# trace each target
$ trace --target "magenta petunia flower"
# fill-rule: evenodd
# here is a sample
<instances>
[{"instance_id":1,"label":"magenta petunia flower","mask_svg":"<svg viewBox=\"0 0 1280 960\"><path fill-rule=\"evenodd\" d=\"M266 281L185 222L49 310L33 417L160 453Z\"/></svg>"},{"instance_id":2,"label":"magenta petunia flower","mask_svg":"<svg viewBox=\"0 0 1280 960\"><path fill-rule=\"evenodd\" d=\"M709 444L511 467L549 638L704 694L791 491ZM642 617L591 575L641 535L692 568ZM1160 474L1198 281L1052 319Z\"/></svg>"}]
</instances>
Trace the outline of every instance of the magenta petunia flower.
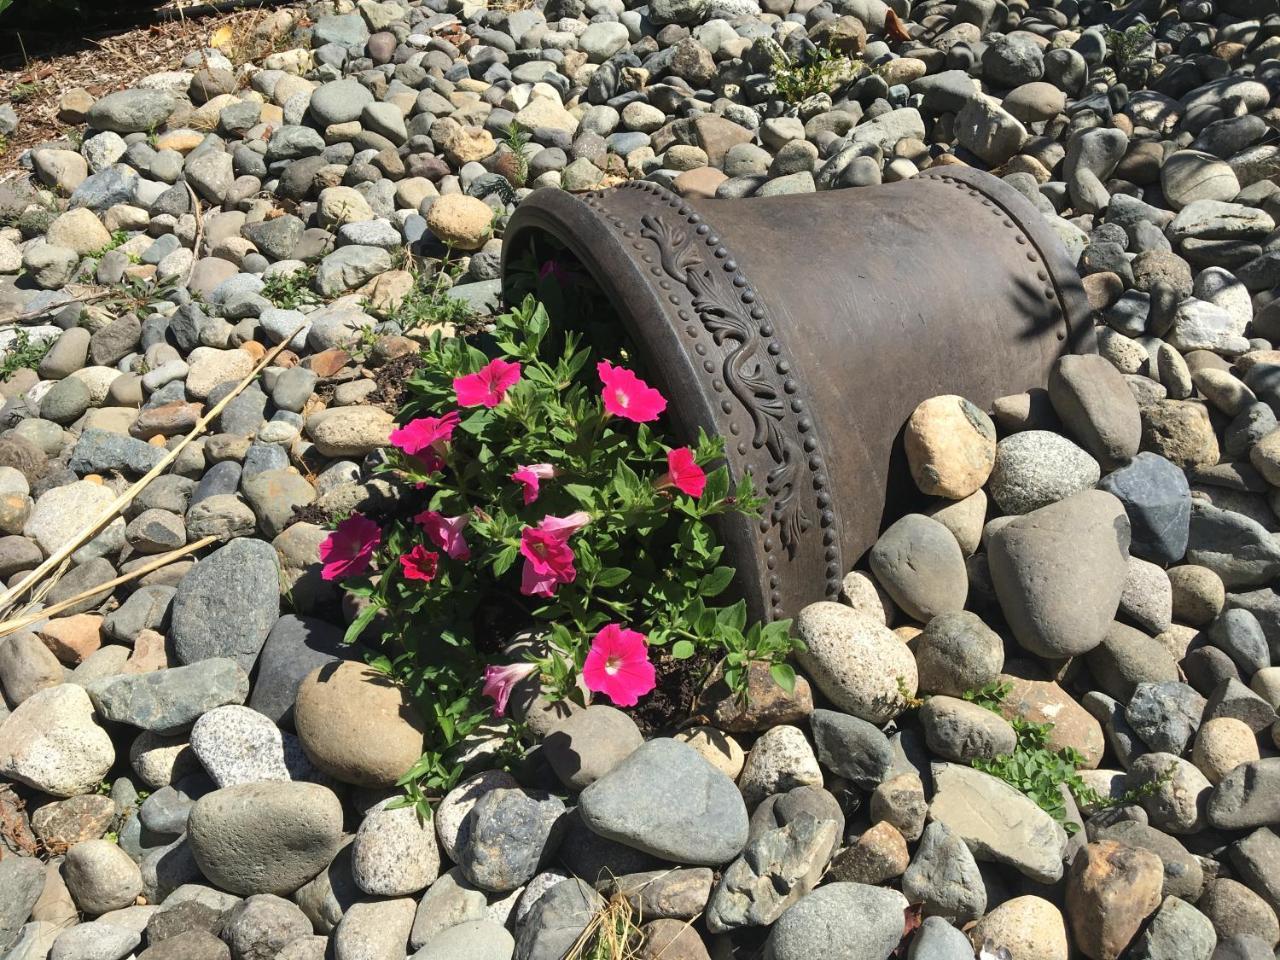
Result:
<instances>
[{"instance_id":1,"label":"magenta petunia flower","mask_svg":"<svg viewBox=\"0 0 1280 960\"><path fill-rule=\"evenodd\" d=\"M538 271L539 279L543 280L552 279L563 284L568 284L574 280L574 272L558 259L550 258L541 264Z\"/></svg>"},{"instance_id":2,"label":"magenta petunia flower","mask_svg":"<svg viewBox=\"0 0 1280 960\"><path fill-rule=\"evenodd\" d=\"M540 481L552 478L555 474L555 468L550 464L543 463L530 465L519 465L516 471L511 474L511 479L523 485L523 502L526 506L531 504L537 500L540 490Z\"/></svg>"},{"instance_id":3,"label":"magenta petunia flower","mask_svg":"<svg viewBox=\"0 0 1280 960\"><path fill-rule=\"evenodd\" d=\"M493 408L502 402L507 391L519 381L521 374L521 364L506 361L500 358L495 358L478 372L454 379L453 384L459 406L466 407L482 406L486 408Z\"/></svg>"},{"instance_id":4,"label":"magenta petunia flower","mask_svg":"<svg viewBox=\"0 0 1280 960\"><path fill-rule=\"evenodd\" d=\"M459 414L454 410L441 417L427 417L415 419L390 433L389 442L410 456L418 456L427 453L439 454L443 452L444 445L449 441L460 420ZM432 462L432 457L422 456L428 462Z\"/></svg>"},{"instance_id":5,"label":"magenta petunia flower","mask_svg":"<svg viewBox=\"0 0 1280 960\"><path fill-rule=\"evenodd\" d=\"M634 706L642 696L653 690L656 685L656 671L648 656L647 640L644 634L610 623L597 633L583 665L582 676L587 689L605 695L616 705L622 707Z\"/></svg>"},{"instance_id":6,"label":"magenta petunia flower","mask_svg":"<svg viewBox=\"0 0 1280 960\"><path fill-rule=\"evenodd\" d=\"M628 369L614 366L607 361L600 361L597 365L597 371L603 383L602 398L606 412L639 423L652 421L658 418L666 408L667 402L660 392L647 384Z\"/></svg>"},{"instance_id":7,"label":"magenta petunia flower","mask_svg":"<svg viewBox=\"0 0 1280 960\"><path fill-rule=\"evenodd\" d=\"M438 569L439 553L427 550L422 544L414 546L411 550L399 557L399 561L404 577L409 580L417 580L430 583L435 577Z\"/></svg>"},{"instance_id":8,"label":"magenta petunia flower","mask_svg":"<svg viewBox=\"0 0 1280 960\"><path fill-rule=\"evenodd\" d=\"M673 486L689 496L697 498L701 496L706 484L706 475L702 468L698 466L690 449L685 447L670 450L667 456L668 470L658 487Z\"/></svg>"},{"instance_id":9,"label":"magenta petunia flower","mask_svg":"<svg viewBox=\"0 0 1280 960\"><path fill-rule=\"evenodd\" d=\"M452 559L463 561L470 559L470 549L463 533L470 519L466 514L447 518L437 511L427 510L415 516L413 520L422 527L429 539Z\"/></svg>"},{"instance_id":10,"label":"magenta petunia flower","mask_svg":"<svg viewBox=\"0 0 1280 960\"><path fill-rule=\"evenodd\" d=\"M482 693L495 701L494 714L499 717L505 714L511 692L515 685L538 669L533 663L515 663L500 666L492 665L485 669Z\"/></svg>"},{"instance_id":11,"label":"magenta petunia flower","mask_svg":"<svg viewBox=\"0 0 1280 960\"><path fill-rule=\"evenodd\" d=\"M568 543L569 538L591 520L589 514L579 512L564 518L547 516L535 527L527 527L522 531L520 553L525 559L522 575L521 592L526 595L552 597L559 584L573 582L576 578L575 555Z\"/></svg>"},{"instance_id":12,"label":"magenta petunia flower","mask_svg":"<svg viewBox=\"0 0 1280 960\"><path fill-rule=\"evenodd\" d=\"M340 522L335 530L319 545L319 556L323 565L321 573L322 579L329 581L362 574L368 570L373 553L381 541L381 530L376 522L357 513Z\"/></svg>"}]
</instances>

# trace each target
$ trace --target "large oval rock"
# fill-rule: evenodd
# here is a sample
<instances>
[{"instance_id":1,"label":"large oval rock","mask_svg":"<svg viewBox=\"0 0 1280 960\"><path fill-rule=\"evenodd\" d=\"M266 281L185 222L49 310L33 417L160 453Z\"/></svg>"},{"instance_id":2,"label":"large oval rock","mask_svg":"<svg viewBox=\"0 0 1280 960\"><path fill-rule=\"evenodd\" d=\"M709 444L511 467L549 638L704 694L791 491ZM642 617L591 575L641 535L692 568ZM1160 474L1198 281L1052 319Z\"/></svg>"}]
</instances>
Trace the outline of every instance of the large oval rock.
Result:
<instances>
[{"instance_id":1,"label":"large oval rock","mask_svg":"<svg viewBox=\"0 0 1280 960\"><path fill-rule=\"evenodd\" d=\"M194 566L179 583L172 605L171 635L178 659L187 664L214 657L226 657L236 660L248 673L253 666L269 632L279 616L279 577L276 554L268 542L236 538Z\"/></svg>"},{"instance_id":2,"label":"large oval rock","mask_svg":"<svg viewBox=\"0 0 1280 960\"><path fill-rule=\"evenodd\" d=\"M300 683L294 713L295 727L306 754L318 768L344 782L367 787L390 787L421 757L425 724L411 704L405 691L387 677L360 663L340 662L315 669Z\"/></svg>"},{"instance_id":3,"label":"large oval rock","mask_svg":"<svg viewBox=\"0 0 1280 960\"><path fill-rule=\"evenodd\" d=\"M962 551L953 534L941 522L920 514L908 514L891 525L880 537L869 553L869 562L878 582L901 608L913 619L924 622L939 614L963 610L968 592L968 580Z\"/></svg>"},{"instance_id":4,"label":"large oval rock","mask_svg":"<svg viewBox=\"0 0 1280 960\"><path fill-rule=\"evenodd\" d=\"M1185 473L1170 461L1154 453L1145 451L1137 454L1129 464L1107 475L1099 484L1099 488L1115 495L1123 504L1131 526L1130 553L1158 564L1176 563L1187 550L1191 510L1191 492Z\"/></svg>"},{"instance_id":5,"label":"large oval rock","mask_svg":"<svg viewBox=\"0 0 1280 960\"><path fill-rule=\"evenodd\" d=\"M997 598L1018 642L1033 653L1050 658L1063 658L1085 653L1101 643L1118 608L1127 571L1129 523L1120 500L1103 491L1085 491L1006 523L991 537L988 547L989 566Z\"/></svg>"},{"instance_id":6,"label":"large oval rock","mask_svg":"<svg viewBox=\"0 0 1280 960\"><path fill-rule=\"evenodd\" d=\"M764 960L881 960L888 957L903 937L903 912L908 905L906 899L896 891L854 882L834 882L817 889L794 904L775 922L765 947Z\"/></svg>"},{"instance_id":7,"label":"large oval rock","mask_svg":"<svg viewBox=\"0 0 1280 960\"><path fill-rule=\"evenodd\" d=\"M905 706L903 695L913 696L917 688L917 667L910 650L883 624L842 604L821 600L804 608L797 617L796 628L807 649L797 655L798 661L825 695L841 709L871 723L881 724L900 713Z\"/></svg>"},{"instance_id":8,"label":"large oval rock","mask_svg":"<svg viewBox=\"0 0 1280 960\"><path fill-rule=\"evenodd\" d=\"M343 823L342 806L336 795L326 787L311 783L262 782L241 784L208 793L193 804L187 821L189 847L206 878L225 890L245 896L260 893L287 895L317 875L332 859L340 847Z\"/></svg>"},{"instance_id":9,"label":"large oval rock","mask_svg":"<svg viewBox=\"0 0 1280 960\"><path fill-rule=\"evenodd\" d=\"M158 733L174 733L184 730L206 712L227 704L242 704L248 695L249 681L246 671L235 661L224 658L211 658L183 667L175 667L142 674L122 674L103 677L90 683L88 690L94 706L104 718Z\"/></svg>"},{"instance_id":10,"label":"large oval rock","mask_svg":"<svg viewBox=\"0 0 1280 960\"><path fill-rule=\"evenodd\" d=\"M942 822L965 842L977 860L1007 864L1040 883L1055 883L1062 877L1066 835L1053 818L1022 793L995 777L959 764L935 764L934 769L935 792L929 807L929 819Z\"/></svg>"},{"instance_id":11,"label":"large oval rock","mask_svg":"<svg viewBox=\"0 0 1280 960\"><path fill-rule=\"evenodd\" d=\"M744 800L734 783L687 744L661 737L645 743L581 793L578 806L583 820L594 833L653 855L682 864L716 866L733 859L742 849L748 837L748 817Z\"/></svg>"},{"instance_id":12,"label":"large oval rock","mask_svg":"<svg viewBox=\"0 0 1280 960\"><path fill-rule=\"evenodd\" d=\"M55 796L68 797L89 792L97 786L116 760L110 735L94 722L94 707L85 691L75 684L62 684L32 694L0 724L0 774Z\"/></svg>"},{"instance_id":13,"label":"large oval rock","mask_svg":"<svg viewBox=\"0 0 1280 960\"><path fill-rule=\"evenodd\" d=\"M1103 470L1109 470L1128 462L1138 451L1142 433L1142 422L1137 402L1121 374L1109 360L1095 355L1070 355L1060 358L1052 370L1048 385L1049 396L1055 411L1076 438L1101 465Z\"/></svg>"},{"instance_id":14,"label":"large oval rock","mask_svg":"<svg viewBox=\"0 0 1280 960\"><path fill-rule=\"evenodd\" d=\"M1108 840L1088 844L1076 855L1067 878L1066 914L1070 921L1076 946L1091 960L1117 960L1137 933L1142 923L1160 904L1163 875L1162 862L1155 853Z\"/></svg>"}]
</instances>

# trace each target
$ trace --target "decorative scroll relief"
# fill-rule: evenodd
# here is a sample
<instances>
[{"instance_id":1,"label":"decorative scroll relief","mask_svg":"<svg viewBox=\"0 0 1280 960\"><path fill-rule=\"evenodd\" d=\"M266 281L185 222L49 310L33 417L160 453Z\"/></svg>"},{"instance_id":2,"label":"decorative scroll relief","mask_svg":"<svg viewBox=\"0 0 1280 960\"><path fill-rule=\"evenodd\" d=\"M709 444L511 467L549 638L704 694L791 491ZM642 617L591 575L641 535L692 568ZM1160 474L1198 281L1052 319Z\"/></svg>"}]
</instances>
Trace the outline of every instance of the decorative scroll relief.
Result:
<instances>
[{"instance_id":1,"label":"decorative scroll relief","mask_svg":"<svg viewBox=\"0 0 1280 960\"><path fill-rule=\"evenodd\" d=\"M641 217L641 236L655 244L664 273L689 291L694 312L717 346L731 345L720 368L725 385L750 416L753 427L752 446L765 449L775 464L765 476L765 492L771 500L770 519L779 530L779 541L793 557L803 535L813 523L805 509L798 483L805 459L797 441L782 427L788 412L787 400L769 373L770 360L766 357L756 321L744 312L741 297L732 291L725 291L718 280L719 272L706 263L688 232L680 225L671 225L660 215L646 214Z\"/></svg>"}]
</instances>

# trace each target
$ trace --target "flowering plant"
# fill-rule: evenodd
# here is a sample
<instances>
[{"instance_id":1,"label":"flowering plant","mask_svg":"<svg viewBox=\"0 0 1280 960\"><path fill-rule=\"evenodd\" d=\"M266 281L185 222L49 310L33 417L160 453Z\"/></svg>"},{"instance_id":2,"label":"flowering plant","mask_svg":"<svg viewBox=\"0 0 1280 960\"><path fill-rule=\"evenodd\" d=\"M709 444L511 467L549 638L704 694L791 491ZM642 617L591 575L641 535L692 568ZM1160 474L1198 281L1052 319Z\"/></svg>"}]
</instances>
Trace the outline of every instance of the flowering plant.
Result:
<instances>
[{"instance_id":1,"label":"flowering plant","mask_svg":"<svg viewBox=\"0 0 1280 960\"><path fill-rule=\"evenodd\" d=\"M483 349L463 339L435 336L424 350L384 467L403 482L413 508L380 525L358 514L345 519L325 545L326 568L359 603L347 639L375 632L386 654L382 666L404 680L435 720L436 749L413 772L415 779L444 780L443 753L489 716L472 698L482 688L501 717L514 685L534 676L552 699L596 695L622 707L634 706L656 683L653 659L696 660L706 671L722 660L730 685L744 686L749 647L775 661L777 681L788 686L794 677L783 661L792 648L786 623L770 625L763 645L759 627L747 630L744 604L715 605L732 580L709 521L726 512L757 513L761 504L748 478L731 485L720 439L700 435L692 446L671 446L658 430L669 401L620 356L593 363L577 336L556 331L542 307L531 301L499 318ZM540 639L522 656L506 653L504 643L518 631L532 631Z\"/></svg>"}]
</instances>

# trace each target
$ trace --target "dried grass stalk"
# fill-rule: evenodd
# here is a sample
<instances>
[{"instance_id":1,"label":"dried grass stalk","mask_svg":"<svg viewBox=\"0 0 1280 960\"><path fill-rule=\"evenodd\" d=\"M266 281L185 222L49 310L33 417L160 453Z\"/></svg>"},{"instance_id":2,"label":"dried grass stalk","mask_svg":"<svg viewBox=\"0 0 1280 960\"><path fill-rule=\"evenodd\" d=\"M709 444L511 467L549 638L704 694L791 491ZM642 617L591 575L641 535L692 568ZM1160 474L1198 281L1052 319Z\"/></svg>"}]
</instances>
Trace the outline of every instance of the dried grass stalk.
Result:
<instances>
[{"instance_id":1,"label":"dried grass stalk","mask_svg":"<svg viewBox=\"0 0 1280 960\"><path fill-rule=\"evenodd\" d=\"M290 333L275 347L268 351L247 375L221 400L202 415L190 431L150 470L121 494L64 545L14 586L7 589L0 597L0 611L10 611L15 601L62 563L77 549L120 515L143 489L163 473L189 443L205 432L209 425L235 397L239 395L287 346L292 339L303 327L305 322ZM57 581L53 576L49 587Z\"/></svg>"}]
</instances>

